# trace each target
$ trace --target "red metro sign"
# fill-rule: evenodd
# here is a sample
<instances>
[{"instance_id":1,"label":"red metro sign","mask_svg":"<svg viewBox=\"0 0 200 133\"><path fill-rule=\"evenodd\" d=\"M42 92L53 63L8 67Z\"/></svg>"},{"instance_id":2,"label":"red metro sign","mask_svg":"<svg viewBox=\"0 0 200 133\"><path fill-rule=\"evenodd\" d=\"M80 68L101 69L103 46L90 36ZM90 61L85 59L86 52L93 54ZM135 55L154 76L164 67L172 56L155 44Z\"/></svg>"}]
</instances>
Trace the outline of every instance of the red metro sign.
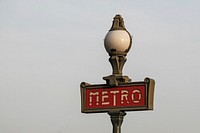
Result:
<instances>
[{"instance_id":1,"label":"red metro sign","mask_svg":"<svg viewBox=\"0 0 200 133\"><path fill-rule=\"evenodd\" d=\"M86 109L97 108L109 108L129 106L144 106L145 104L146 97L145 96L146 94L145 85L139 85L137 86L127 86L111 88L107 88L91 89L87 89L86 92Z\"/></svg>"},{"instance_id":2,"label":"red metro sign","mask_svg":"<svg viewBox=\"0 0 200 133\"><path fill-rule=\"evenodd\" d=\"M129 111L134 110L152 110L153 108L153 102L154 84L154 80L147 78L146 78L144 82L133 82L120 85L115 87L111 87L107 85L92 85L85 83L81 83L81 98L82 112L85 113L106 112L117 110Z\"/></svg>"}]
</instances>

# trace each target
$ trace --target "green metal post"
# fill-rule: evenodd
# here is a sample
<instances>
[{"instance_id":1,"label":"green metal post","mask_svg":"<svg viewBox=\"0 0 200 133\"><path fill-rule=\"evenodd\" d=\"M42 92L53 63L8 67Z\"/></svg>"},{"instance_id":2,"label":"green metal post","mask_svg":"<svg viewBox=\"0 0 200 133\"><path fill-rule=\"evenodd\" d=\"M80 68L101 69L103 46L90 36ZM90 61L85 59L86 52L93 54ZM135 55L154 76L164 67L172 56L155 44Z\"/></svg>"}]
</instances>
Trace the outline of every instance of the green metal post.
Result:
<instances>
[{"instance_id":1,"label":"green metal post","mask_svg":"<svg viewBox=\"0 0 200 133\"><path fill-rule=\"evenodd\" d=\"M131 79L127 76L123 76L122 69L123 71L123 67L127 59L126 60L126 55L130 49L131 47L132 42L132 38L130 34L126 29L124 25L124 22L122 17L120 16L122 15L116 15L114 18L112 27L111 28L109 31L126 31L128 34L130 38L130 43L128 48L124 51L118 51L114 48L113 48L108 52L110 57L109 60L109 61L111 64L113 70L112 75L110 75L102 78L105 80L106 80L106 84L112 87L113 86L118 86L118 85L127 83L131 82ZM110 115L110 116L113 127L113 133L121 133L121 127L123 120L123 119L126 114L124 111L122 111L116 109L107 113Z\"/></svg>"},{"instance_id":2,"label":"green metal post","mask_svg":"<svg viewBox=\"0 0 200 133\"><path fill-rule=\"evenodd\" d=\"M113 127L113 133L121 133L121 127L123 120L123 119L126 114L126 113L122 111L118 111L116 112L110 112L108 113L110 116Z\"/></svg>"}]
</instances>

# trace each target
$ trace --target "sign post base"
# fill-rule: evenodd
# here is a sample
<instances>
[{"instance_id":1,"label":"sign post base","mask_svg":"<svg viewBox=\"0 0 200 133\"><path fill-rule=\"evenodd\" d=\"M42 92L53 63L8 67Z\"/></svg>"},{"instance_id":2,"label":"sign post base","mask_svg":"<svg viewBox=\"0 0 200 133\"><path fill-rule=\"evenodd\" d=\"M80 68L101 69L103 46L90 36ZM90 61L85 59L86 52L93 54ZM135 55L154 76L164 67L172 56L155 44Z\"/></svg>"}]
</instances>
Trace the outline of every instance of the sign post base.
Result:
<instances>
[{"instance_id":1,"label":"sign post base","mask_svg":"<svg viewBox=\"0 0 200 133\"><path fill-rule=\"evenodd\" d=\"M108 113L110 116L113 127L113 133L121 133L121 127L123 120L123 119L126 114L124 111L118 111L114 112L110 112Z\"/></svg>"}]
</instances>

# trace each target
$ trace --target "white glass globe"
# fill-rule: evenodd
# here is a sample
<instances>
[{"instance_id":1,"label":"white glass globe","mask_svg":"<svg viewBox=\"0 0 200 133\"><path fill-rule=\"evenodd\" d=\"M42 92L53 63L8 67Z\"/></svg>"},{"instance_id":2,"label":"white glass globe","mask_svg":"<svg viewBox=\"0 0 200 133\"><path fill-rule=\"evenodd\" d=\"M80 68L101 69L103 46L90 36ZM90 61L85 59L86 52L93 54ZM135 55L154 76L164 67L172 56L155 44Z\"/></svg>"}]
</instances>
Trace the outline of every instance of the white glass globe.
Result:
<instances>
[{"instance_id":1,"label":"white glass globe","mask_svg":"<svg viewBox=\"0 0 200 133\"><path fill-rule=\"evenodd\" d=\"M131 38L127 31L123 30L112 30L114 31L109 31L105 37L104 44L105 48L108 53L117 52L124 52L129 49L129 48L131 44Z\"/></svg>"}]
</instances>

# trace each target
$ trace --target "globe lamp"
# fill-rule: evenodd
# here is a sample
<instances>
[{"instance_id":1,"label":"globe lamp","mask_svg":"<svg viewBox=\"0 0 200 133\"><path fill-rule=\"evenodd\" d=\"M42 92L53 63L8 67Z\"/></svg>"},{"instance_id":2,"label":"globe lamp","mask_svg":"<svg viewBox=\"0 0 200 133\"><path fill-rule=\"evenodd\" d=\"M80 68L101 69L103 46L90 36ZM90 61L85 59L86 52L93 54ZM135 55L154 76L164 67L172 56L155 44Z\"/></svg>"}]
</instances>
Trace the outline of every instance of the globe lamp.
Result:
<instances>
[{"instance_id":1,"label":"globe lamp","mask_svg":"<svg viewBox=\"0 0 200 133\"><path fill-rule=\"evenodd\" d=\"M132 44L132 38L129 32L125 29L123 18L119 14L114 17L114 18L112 26L108 33L106 35L104 40L104 44L105 48L108 53L110 57L109 60L111 64L113 71L112 75L105 77L102 79L106 80L107 84L111 85L116 86L121 83L126 83L131 81L127 76L123 76L122 74L122 70L124 65L126 61L126 56L130 49Z\"/></svg>"}]
</instances>

